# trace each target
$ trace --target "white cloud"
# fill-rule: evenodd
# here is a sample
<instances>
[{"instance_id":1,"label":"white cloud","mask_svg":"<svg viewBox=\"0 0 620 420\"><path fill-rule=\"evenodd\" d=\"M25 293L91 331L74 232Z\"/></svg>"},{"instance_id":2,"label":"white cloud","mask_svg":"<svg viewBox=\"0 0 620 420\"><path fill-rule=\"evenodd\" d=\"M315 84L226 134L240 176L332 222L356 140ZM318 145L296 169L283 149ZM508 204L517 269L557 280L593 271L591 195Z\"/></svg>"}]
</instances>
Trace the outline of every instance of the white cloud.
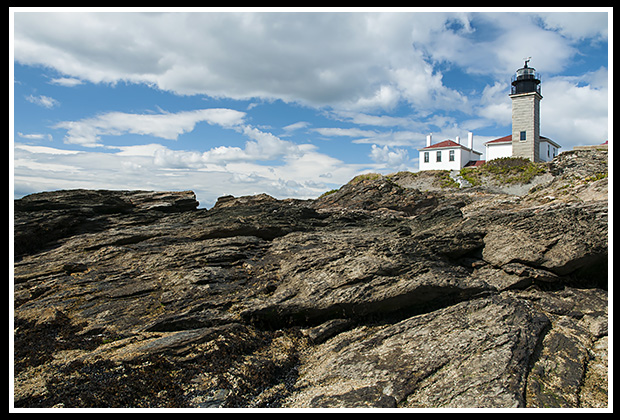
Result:
<instances>
[{"instance_id":1,"label":"white cloud","mask_svg":"<svg viewBox=\"0 0 620 420\"><path fill-rule=\"evenodd\" d=\"M16 144L14 148L27 151L31 153L35 153L53 155L71 155L75 154L80 153L79 151L67 150L59 149L50 147L40 146L36 146L20 144Z\"/></svg>"},{"instance_id":2,"label":"white cloud","mask_svg":"<svg viewBox=\"0 0 620 420\"><path fill-rule=\"evenodd\" d=\"M533 65L548 74L560 72L568 66L577 51L574 45L576 39L592 36L598 38L607 32L607 24L606 13L520 13L508 12L506 13L469 13L463 21L469 23L469 30L451 29L445 26L431 29L426 40L415 45L434 63L446 62L459 67L467 73L492 75L500 79L511 73L523 64L522 58L531 56ZM478 32L486 32L487 35L469 36Z\"/></svg>"},{"instance_id":3,"label":"white cloud","mask_svg":"<svg viewBox=\"0 0 620 420\"><path fill-rule=\"evenodd\" d=\"M550 29L556 30L564 36L576 39L591 38L599 39L608 37L608 13L586 10L578 13L562 13L552 12L538 13L544 22L545 26Z\"/></svg>"},{"instance_id":4,"label":"white cloud","mask_svg":"<svg viewBox=\"0 0 620 420\"><path fill-rule=\"evenodd\" d=\"M183 151L171 150L167 148L161 148L156 150L155 149L153 163L157 166L170 169L175 169L198 168L203 167L205 162L201 153L194 151Z\"/></svg>"},{"instance_id":5,"label":"white cloud","mask_svg":"<svg viewBox=\"0 0 620 420\"><path fill-rule=\"evenodd\" d=\"M66 87L72 87L77 86L83 84L83 81L79 79L70 77L63 77L59 78L55 78L50 81L51 84L53 84Z\"/></svg>"},{"instance_id":6,"label":"white cloud","mask_svg":"<svg viewBox=\"0 0 620 420\"><path fill-rule=\"evenodd\" d=\"M58 101L53 98L47 96L41 95L40 96L28 95L25 99L29 102L43 107L46 108L50 109L60 105Z\"/></svg>"},{"instance_id":7,"label":"white cloud","mask_svg":"<svg viewBox=\"0 0 620 420\"><path fill-rule=\"evenodd\" d=\"M41 162L25 159L16 158L13 163L14 167L18 170L21 168L26 168L30 171L38 173L73 173L80 171L78 167L67 165L51 162Z\"/></svg>"},{"instance_id":8,"label":"white cloud","mask_svg":"<svg viewBox=\"0 0 620 420\"><path fill-rule=\"evenodd\" d=\"M192 151L172 150L162 145L124 146L118 153L100 152L89 149L85 151L72 151L46 147L15 144L14 190L18 197L36 191L73 188L114 189L180 190L191 189L195 191L202 207L211 207L218 197L226 194L243 195L266 193L278 198L296 197L301 198L313 198L330 189L346 183L358 173L375 169L368 165L349 165L339 160L320 153L309 147L300 147L300 153L286 157L283 162L273 165L250 160L248 154L243 149L236 149L240 159L231 159L234 147L225 150L221 159L214 159L217 149L202 153Z\"/></svg>"},{"instance_id":9,"label":"white cloud","mask_svg":"<svg viewBox=\"0 0 620 420\"><path fill-rule=\"evenodd\" d=\"M210 164L219 165L239 161L265 161L300 156L314 149L313 145L290 142L245 123L245 113L230 109L212 108L174 113L148 114L133 114L117 112L106 113L98 116L77 121L66 121L56 124L53 128L62 128L67 130L64 142L68 144L74 144L86 147L104 146L101 136L118 136L126 134L146 135L169 140L176 140L179 135L192 131L197 123L205 122L236 131L248 138L244 148L225 146L214 147L204 152L171 150L158 144L152 144L133 146L105 146L110 149L118 149L117 156L147 156L152 157L157 166L176 168L197 168Z\"/></svg>"},{"instance_id":10,"label":"white cloud","mask_svg":"<svg viewBox=\"0 0 620 420\"><path fill-rule=\"evenodd\" d=\"M409 160L408 153L406 149L396 149L392 150L387 146L379 147L373 144L370 155L371 159L376 162L387 166L394 169L399 169L404 168L406 164Z\"/></svg>"},{"instance_id":11,"label":"white cloud","mask_svg":"<svg viewBox=\"0 0 620 420\"><path fill-rule=\"evenodd\" d=\"M377 115L356 111L334 110L336 111L331 112L330 117L337 120L349 122L353 124L381 127L417 128L422 127L426 124L419 120L428 116L428 112L404 117L396 117L388 115Z\"/></svg>"},{"instance_id":12,"label":"white cloud","mask_svg":"<svg viewBox=\"0 0 620 420\"><path fill-rule=\"evenodd\" d=\"M250 160L270 160L286 156L297 155L302 153L300 146L292 142L282 140L276 136L270 133L262 131L256 128L247 125L242 128L243 134L253 140L246 142L245 152Z\"/></svg>"},{"instance_id":13,"label":"white cloud","mask_svg":"<svg viewBox=\"0 0 620 420\"><path fill-rule=\"evenodd\" d=\"M375 136L378 134L376 131L368 130L364 130L356 128L348 128L328 127L323 128L317 128L312 130L324 136L329 137L342 137L340 136L349 137L364 137Z\"/></svg>"},{"instance_id":14,"label":"white cloud","mask_svg":"<svg viewBox=\"0 0 620 420\"><path fill-rule=\"evenodd\" d=\"M606 85L600 82L600 73L596 72L578 80L574 78L557 77L545 81L543 93L544 98L541 102L541 134L560 142L564 150L570 150L574 146L582 144L601 144L608 139L608 90ZM583 84L584 80L592 84ZM598 82L592 83L593 79Z\"/></svg>"},{"instance_id":15,"label":"white cloud","mask_svg":"<svg viewBox=\"0 0 620 420\"><path fill-rule=\"evenodd\" d=\"M560 71L568 66L576 52L574 42L585 38L604 39L607 35L607 13L580 12L526 13L425 13L162 13L33 13L15 12L14 59L25 64L41 64L55 69L66 76L55 80L59 83L74 83L79 80L109 83L124 81L143 83L181 94L206 94L214 97L280 99L318 106L327 105L350 110L390 109L403 100L419 108L455 109L468 100L457 91L444 86L441 73L434 68L435 63L448 63L466 72L504 77L519 66L523 57L532 56L534 63L548 74Z\"/></svg>"},{"instance_id":16,"label":"white cloud","mask_svg":"<svg viewBox=\"0 0 620 420\"><path fill-rule=\"evenodd\" d=\"M402 131L390 131L379 133L373 136L353 140L353 143L360 144L373 144L392 147L399 146L415 147L421 144L425 141L426 134L419 132L404 130Z\"/></svg>"},{"instance_id":17,"label":"white cloud","mask_svg":"<svg viewBox=\"0 0 620 420\"><path fill-rule=\"evenodd\" d=\"M95 83L115 83L119 81L143 83L181 94L206 94L214 97L279 99L318 106L329 105L355 110L392 108L403 98L419 107L435 107L460 98L458 94L442 86L441 79L412 48L412 42L426 41L427 31L417 29L434 25L440 29L456 15L439 13L175 13L166 14L145 13L16 13L15 18L15 60L25 64L50 66L66 76L59 80L83 80Z\"/></svg>"},{"instance_id":18,"label":"white cloud","mask_svg":"<svg viewBox=\"0 0 620 420\"><path fill-rule=\"evenodd\" d=\"M126 146L121 146L115 147L121 151L116 153L119 156L149 156L153 157L158 150L165 149L165 146L158 144L151 143L151 144L142 145Z\"/></svg>"},{"instance_id":19,"label":"white cloud","mask_svg":"<svg viewBox=\"0 0 620 420\"><path fill-rule=\"evenodd\" d=\"M27 134L19 132L17 133L20 138L22 138L30 140L49 140L49 141L53 140L52 136L49 134L32 133L28 134Z\"/></svg>"},{"instance_id":20,"label":"white cloud","mask_svg":"<svg viewBox=\"0 0 620 420\"><path fill-rule=\"evenodd\" d=\"M392 77L394 85L381 85L377 87L375 91L366 96L359 97L353 101L344 101L338 106L343 109L354 110L380 109L391 110L397 106L403 94L409 90L409 84L410 80L401 80L398 76L399 71L395 71ZM414 96L407 99L419 99Z\"/></svg>"},{"instance_id":21,"label":"white cloud","mask_svg":"<svg viewBox=\"0 0 620 420\"><path fill-rule=\"evenodd\" d=\"M202 154L202 159L205 164L211 163L216 164L226 164L231 162L244 161L252 160L253 157L249 156L246 151L238 147L218 146L207 151Z\"/></svg>"},{"instance_id":22,"label":"white cloud","mask_svg":"<svg viewBox=\"0 0 620 420\"><path fill-rule=\"evenodd\" d=\"M283 127L283 131L290 132L302 129L307 127L311 125L309 122L304 121L300 121Z\"/></svg>"},{"instance_id":23,"label":"white cloud","mask_svg":"<svg viewBox=\"0 0 620 420\"><path fill-rule=\"evenodd\" d=\"M231 127L241 124L246 113L230 109L212 108L174 113L154 114L133 114L118 112L110 112L98 116L77 121L66 121L55 124L54 128L66 129L67 133L64 140L68 144L77 144L87 147L101 146L101 136L117 136L129 133L132 134L147 135L170 140L176 140L179 135L193 130L197 123L202 122L219 125L223 127Z\"/></svg>"},{"instance_id":24,"label":"white cloud","mask_svg":"<svg viewBox=\"0 0 620 420\"><path fill-rule=\"evenodd\" d=\"M509 96L508 82L496 82L492 85L487 85L484 89L478 103L477 115L487 120L486 125L496 125L503 126L511 124L512 112L512 105Z\"/></svg>"}]
</instances>

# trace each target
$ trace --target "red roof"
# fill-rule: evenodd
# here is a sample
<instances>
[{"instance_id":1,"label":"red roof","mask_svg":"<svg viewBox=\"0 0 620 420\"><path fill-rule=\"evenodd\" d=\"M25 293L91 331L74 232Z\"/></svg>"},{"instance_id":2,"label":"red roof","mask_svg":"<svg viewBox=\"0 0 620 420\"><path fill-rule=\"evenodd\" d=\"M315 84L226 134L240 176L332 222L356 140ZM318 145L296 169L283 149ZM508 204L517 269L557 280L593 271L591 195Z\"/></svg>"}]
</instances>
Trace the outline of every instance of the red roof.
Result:
<instances>
[{"instance_id":1,"label":"red roof","mask_svg":"<svg viewBox=\"0 0 620 420\"><path fill-rule=\"evenodd\" d=\"M487 145L490 144L503 143L507 143L512 141L512 135L508 135L503 137L492 140L485 143L483 144ZM539 136L541 140L547 141L551 143L556 147L562 147L550 139L546 137L542 136Z\"/></svg>"},{"instance_id":2,"label":"red roof","mask_svg":"<svg viewBox=\"0 0 620 420\"><path fill-rule=\"evenodd\" d=\"M466 167L479 167L485 164L486 162L485 160L481 160L475 161L471 160L473 161L469 161L465 166Z\"/></svg>"},{"instance_id":3,"label":"red roof","mask_svg":"<svg viewBox=\"0 0 620 420\"><path fill-rule=\"evenodd\" d=\"M485 145L487 144L498 143L511 142L512 140L512 135L508 135L497 139L486 142Z\"/></svg>"},{"instance_id":4,"label":"red roof","mask_svg":"<svg viewBox=\"0 0 620 420\"><path fill-rule=\"evenodd\" d=\"M459 147L464 146L451 140L446 140L420 149L421 150L431 149L436 148L455 147Z\"/></svg>"}]
</instances>

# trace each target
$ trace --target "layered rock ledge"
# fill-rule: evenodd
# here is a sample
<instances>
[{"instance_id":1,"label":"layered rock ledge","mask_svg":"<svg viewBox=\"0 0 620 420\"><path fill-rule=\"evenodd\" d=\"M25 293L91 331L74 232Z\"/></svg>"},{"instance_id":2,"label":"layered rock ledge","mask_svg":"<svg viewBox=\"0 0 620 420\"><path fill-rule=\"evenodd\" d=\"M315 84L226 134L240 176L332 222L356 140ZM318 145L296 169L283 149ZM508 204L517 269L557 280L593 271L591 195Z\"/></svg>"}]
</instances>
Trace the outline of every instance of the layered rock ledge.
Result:
<instances>
[{"instance_id":1,"label":"layered rock ledge","mask_svg":"<svg viewBox=\"0 0 620 420\"><path fill-rule=\"evenodd\" d=\"M354 180L337 191L315 200L277 200L268 196L222 197L212 209L199 209L193 192L100 191L74 190L35 194L15 201L14 238L14 405L25 407L607 407L608 246L607 153L600 151L564 152L550 164L545 179L523 196L507 195L479 188L422 190L402 186L397 177L374 176Z\"/></svg>"}]
</instances>

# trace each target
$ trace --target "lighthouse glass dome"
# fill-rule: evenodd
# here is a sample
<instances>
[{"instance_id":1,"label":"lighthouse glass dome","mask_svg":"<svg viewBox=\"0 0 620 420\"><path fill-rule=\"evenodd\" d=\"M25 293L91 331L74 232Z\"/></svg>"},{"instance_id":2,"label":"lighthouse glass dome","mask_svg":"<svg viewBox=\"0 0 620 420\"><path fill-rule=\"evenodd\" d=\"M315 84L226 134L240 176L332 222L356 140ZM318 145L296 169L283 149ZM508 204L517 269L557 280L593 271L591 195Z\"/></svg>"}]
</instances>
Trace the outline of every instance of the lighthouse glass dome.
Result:
<instances>
[{"instance_id":1,"label":"lighthouse glass dome","mask_svg":"<svg viewBox=\"0 0 620 420\"><path fill-rule=\"evenodd\" d=\"M540 75L536 72L534 68L528 67L526 62L523 68L517 69L516 74L512 77L511 84L511 94L516 94L536 92L540 94Z\"/></svg>"}]
</instances>

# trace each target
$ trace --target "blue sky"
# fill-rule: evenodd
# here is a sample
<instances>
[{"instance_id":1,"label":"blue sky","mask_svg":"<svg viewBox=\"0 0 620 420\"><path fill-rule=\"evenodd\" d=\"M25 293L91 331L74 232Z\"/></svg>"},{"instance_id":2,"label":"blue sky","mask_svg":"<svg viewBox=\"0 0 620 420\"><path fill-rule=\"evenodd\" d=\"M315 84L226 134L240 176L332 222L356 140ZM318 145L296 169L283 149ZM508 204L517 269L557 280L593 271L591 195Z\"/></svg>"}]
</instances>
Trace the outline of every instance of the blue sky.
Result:
<instances>
[{"instance_id":1,"label":"blue sky","mask_svg":"<svg viewBox=\"0 0 620 420\"><path fill-rule=\"evenodd\" d=\"M314 198L364 172L388 173L418 169L418 148L423 147L427 133L436 141L474 133L474 147L484 153L483 142L510 134L509 79L526 57L542 76L541 133L562 145L562 151L582 144L599 144L609 139L609 26L611 9L456 10L448 9L363 9L325 10L251 9L240 12L217 9L151 9L124 11L89 9L38 10L10 8L12 23L13 84L10 97L12 114L10 161L13 170L11 192L15 198L38 191L75 188L170 190L194 190L202 207L212 207L218 196L266 193L278 198Z\"/></svg>"}]
</instances>

